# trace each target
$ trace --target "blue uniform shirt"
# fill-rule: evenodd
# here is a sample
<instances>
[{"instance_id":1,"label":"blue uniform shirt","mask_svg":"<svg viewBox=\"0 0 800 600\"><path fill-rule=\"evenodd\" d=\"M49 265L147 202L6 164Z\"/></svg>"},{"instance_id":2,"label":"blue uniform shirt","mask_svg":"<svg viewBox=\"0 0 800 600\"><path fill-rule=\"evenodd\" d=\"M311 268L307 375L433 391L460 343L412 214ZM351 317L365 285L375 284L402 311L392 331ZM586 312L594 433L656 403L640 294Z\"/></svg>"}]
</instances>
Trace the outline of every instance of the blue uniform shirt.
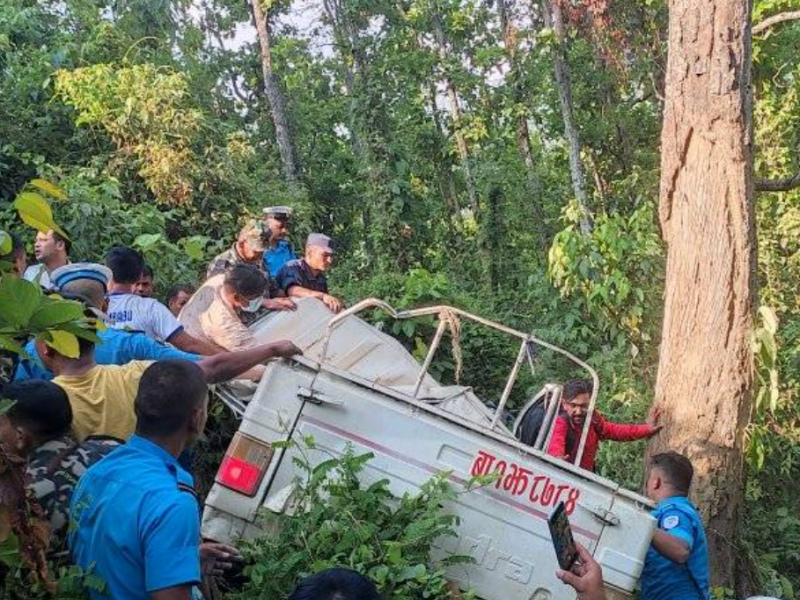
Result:
<instances>
[{"instance_id":1,"label":"blue uniform shirt","mask_svg":"<svg viewBox=\"0 0 800 600\"><path fill-rule=\"evenodd\" d=\"M180 359L196 362L203 358L196 354L188 353L159 342L140 332L132 332L110 328L97 333L100 341L95 347L95 360L97 364L104 365L112 364L123 365L135 360L155 360ZM19 362L14 374L14 381L34 379L52 380L53 374L42 363L35 346L33 339L24 347L31 359L24 359Z\"/></svg>"},{"instance_id":2,"label":"blue uniform shirt","mask_svg":"<svg viewBox=\"0 0 800 600\"><path fill-rule=\"evenodd\" d=\"M263 260L265 268L269 273L271 277L275 278L286 263L297 258L289 241L285 239L279 240L274 248L270 247L265 251Z\"/></svg>"},{"instance_id":3,"label":"blue uniform shirt","mask_svg":"<svg viewBox=\"0 0 800 600\"><path fill-rule=\"evenodd\" d=\"M706 600L710 599L709 586L709 564L707 540L701 519L696 509L686 497L676 496L662 500L652 514L657 521L658 528L686 542L690 551L689 560L684 564L678 564L665 557L651 545L647 553L641 580L641 600Z\"/></svg>"},{"instance_id":4,"label":"blue uniform shirt","mask_svg":"<svg viewBox=\"0 0 800 600\"><path fill-rule=\"evenodd\" d=\"M134 435L127 443L91 467L79 480L71 501L71 514L75 522L68 541L75 561L85 571L94 565L93 573L106 584L103 592L91 591L91 600L148 600L151 593L165 588L199 584L201 577L199 546L201 540L199 505L192 486L192 478L169 453L147 439Z\"/></svg>"}]
</instances>

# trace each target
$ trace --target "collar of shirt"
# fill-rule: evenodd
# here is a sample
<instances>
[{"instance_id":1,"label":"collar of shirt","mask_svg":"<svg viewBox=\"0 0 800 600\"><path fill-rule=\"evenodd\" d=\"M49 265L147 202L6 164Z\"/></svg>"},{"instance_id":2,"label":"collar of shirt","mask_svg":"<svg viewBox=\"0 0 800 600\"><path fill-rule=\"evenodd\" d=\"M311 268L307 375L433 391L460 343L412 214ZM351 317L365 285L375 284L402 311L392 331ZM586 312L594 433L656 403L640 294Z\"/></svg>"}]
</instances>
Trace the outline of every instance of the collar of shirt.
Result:
<instances>
[{"instance_id":1,"label":"collar of shirt","mask_svg":"<svg viewBox=\"0 0 800 600\"><path fill-rule=\"evenodd\" d=\"M50 457L76 445L75 440L68 434L45 442L30 452L28 456L29 465L37 462L42 455Z\"/></svg>"},{"instance_id":2,"label":"collar of shirt","mask_svg":"<svg viewBox=\"0 0 800 600\"><path fill-rule=\"evenodd\" d=\"M666 506L672 504L692 504L686 496L670 496L672 497L665 498L658 502L656 506L656 510L661 510Z\"/></svg>"},{"instance_id":3,"label":"collar of shirt","mask_svg":"<svg viewBox=\"0 0 800 600\"><path fill-rule=\"evenodd\" d=\"M178 460L165 450L156 444L134 433L129 439L126 445L127 447L144 453L159 459L166 465L169 470L179 475L187 476L191 478L183 469L178 462Z\"/></svg>"}]
</instances>

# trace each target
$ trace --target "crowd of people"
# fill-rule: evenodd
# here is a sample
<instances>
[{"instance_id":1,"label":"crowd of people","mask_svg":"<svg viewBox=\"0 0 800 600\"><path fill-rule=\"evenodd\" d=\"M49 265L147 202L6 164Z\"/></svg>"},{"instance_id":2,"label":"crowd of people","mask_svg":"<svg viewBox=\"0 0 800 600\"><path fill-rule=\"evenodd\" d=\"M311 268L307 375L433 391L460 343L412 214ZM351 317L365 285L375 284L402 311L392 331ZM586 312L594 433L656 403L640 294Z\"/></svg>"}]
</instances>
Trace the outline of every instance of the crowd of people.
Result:
<instances>
[{"instance_id":1,"label":"crowd of people","mask_svg":"<svg viewBox=\"0 0 800 600\"><path fill-rule=\"evenodd\" d=\"M37 233L34 246L36 263L28 267L23 240L13 234L11 252L1 259L12 265L13 272L62 297L80 302L98 341L80 337L77 357L66 355L42 339L27 341L25 358L18 361L12 381L0 389L0 397L12 400L12 405L0 418L0 442L6 450L27 461L31 489L41 504L52 528L52 553L66 556L104 581L104 590L92 590L92 597L120 600L187 600L196 596L204 576L219 575L243 560L235 547L200 539L200 507L191 473L192 447L204 431L208 410L208 384L236 379L259 380L268 361L302 353L291 341L261 342L248 325L267 311L293 311L299 298L316 297L333 312L342 311L343 302L329 293L326 273L334 266L335 241L322 233L310 233L300 258L287 238L293 210L288 206L267 207L261 219L249 219L230 248L209 262L206 281L196 290L188 284L176 285L166 294L166 305L155 298L156 274L135 249L121 246L108 249L103 263L70 262L70 240L57 232ZM691 463L678 453L667 453L652 457L645 491L658 504L654 512L657 527L641 580L644 600L709 598L707 541L699 515L687 498L693 475ZM547 452L574 462L592 391L590 381L567 382ZM379 597L372 583L350 570L333 568L302 581L290 599L368 600ZM643 425L619 425L594 412L580 466L593 471L599 443L606 439L622 441L651 437L660 431L658 411L653 411ZM570 571L557 575L587 600L604 599L601 568L581 545L578 562Z\"/></svg>"}]
</instances>

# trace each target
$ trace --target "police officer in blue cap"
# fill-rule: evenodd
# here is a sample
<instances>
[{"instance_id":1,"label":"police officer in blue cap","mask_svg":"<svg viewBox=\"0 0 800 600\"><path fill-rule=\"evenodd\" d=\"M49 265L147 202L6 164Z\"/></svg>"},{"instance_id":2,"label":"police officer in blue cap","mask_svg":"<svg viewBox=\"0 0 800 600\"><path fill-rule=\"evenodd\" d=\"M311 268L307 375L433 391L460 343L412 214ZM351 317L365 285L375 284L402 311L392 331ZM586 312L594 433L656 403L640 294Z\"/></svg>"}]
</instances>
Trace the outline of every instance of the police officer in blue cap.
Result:
<instances>
[{"instance_id":1,"label":"police officer in blue cap","mask_svg":"<svg viewBox=\"0 0 800 600\"><path fill-rule=\"evenodd\" d=\"M313 297L319 299L332 311L338 313L343 309L343 303L339 299L329 294L327 280L325 273L333 266L335 250L334 241L329 237L320 233L311 233L307 239L304 258L288 262L280 271L277 278L277 283L288 296L301 298L306 297Z\"/></svg>"},{"instance_id":2,"label":"police officer in blue cap","mask_svg":"<svg viewBox=\"0 0 800 600\"><path fill-rule=\"evenodd\" d=\"M264 266L271 277L275 278L286 263L297 258L291 243L287 238L289 222L293 212L293 208L286 206L272 206L264 209L264 216L266 225L270 233L269 241L263 257Z\"/></svg>"}]
</instances>

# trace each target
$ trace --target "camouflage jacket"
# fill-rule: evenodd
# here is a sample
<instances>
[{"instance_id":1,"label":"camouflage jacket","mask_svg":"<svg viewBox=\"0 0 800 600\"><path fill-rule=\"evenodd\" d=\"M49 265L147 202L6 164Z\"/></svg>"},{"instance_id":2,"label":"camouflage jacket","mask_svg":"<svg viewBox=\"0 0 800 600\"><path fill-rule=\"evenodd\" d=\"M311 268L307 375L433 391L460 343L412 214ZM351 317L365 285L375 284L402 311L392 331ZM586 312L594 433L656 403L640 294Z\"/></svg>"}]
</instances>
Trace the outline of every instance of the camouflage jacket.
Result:
<instances>
[{"instance_id":1,"label":"camouflage jacket","mask_svg":"<svg viewBox=\"0 0 800 600\"><path fill-rule=\"evenodd\" d=\"M28 472L31 482L31 488L42 507L51 524L51 536L64 536L69 520L69 507L72 494L80 476L92 465L123 443L119 440L108 437L91 437L79 444L69 435L46 442L32 452L28 458Z\"/></svg>"},{"instance_id":2,"label":"camouflage jacket","mask_svg":"<svg viewBox=\"0 0 800 600\"><path fill-rule=\"evenodd\" d=\"M254 263L249 263L239 255L234 245L224 252L216 256L209 264L206 276L209 278L222 273L239 264L250 264L266 274L268 276L263 265L263 261L259 261Z\"/></svg>"}]
</instances>

